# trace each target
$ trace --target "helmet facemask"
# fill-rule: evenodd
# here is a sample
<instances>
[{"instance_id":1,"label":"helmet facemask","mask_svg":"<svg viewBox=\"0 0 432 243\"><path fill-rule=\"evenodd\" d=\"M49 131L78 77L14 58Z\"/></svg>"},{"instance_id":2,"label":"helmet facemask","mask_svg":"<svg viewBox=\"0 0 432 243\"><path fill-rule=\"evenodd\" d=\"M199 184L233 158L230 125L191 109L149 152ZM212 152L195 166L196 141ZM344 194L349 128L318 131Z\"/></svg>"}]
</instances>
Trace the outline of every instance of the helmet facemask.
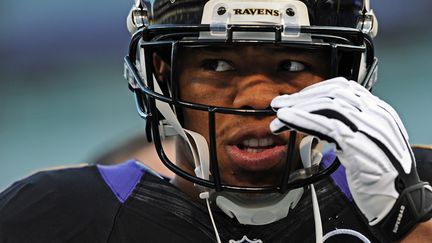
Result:
<instances>
[{"instance_id":1,"label":"helmet facemask","mask_svg":"<svg viewBox=\"0 0 432 243\"><path fill-rule=\"evenodd\" d=\"M178 175L198 186L202 192L201 196L212 199L230 216L236 215L241 223L252 224L266 224L286 216L288 212L286 205L295 206L303 192L302 188L327 176L339 166L337 160L329 165L320 165L316 162L313 169L293 165L298 153L295 148L297 134L293 131L287 144L286 162L277 178L277 182L270 185L230 184L223 180L224 171L220 171L217 146L218 142L217 130L219 117L253 117L258 118L274 116L275 112L269 108L255 109L248 107L226 107L211 103L195 103L182 98L182 92L188 92L180 89L181 54L202 48L241 48L247 46L265 46L287 50L318 51L326 54L331 71L327 78L339 76L358 81L369 88L375 81L376 61L370 36L355 28L315 26L309 24L308 6L299 1L292 1L272 1L273 6L264 1L210 1L206 6L201 22L196 24L156 25L147 25L137 30L132 37L129 55L126 59L126 75L136 98L138 111L146 121L147 136L152 140L163 163ZM257 195L264 192L268 194L257 197L255 210L269 210L279 204L284 205L261 220L254 220L253 213L236 208L239 204L242 209L242 196L236 193L247 193ZM168 158L162 139L173 135L181 142L187 163L176 163L176 158ZM184 115L190 113L198 113L205 118L203 122L207 127L207 134L200 134L186 123ZM279 16L272 16L256 22L256 16L250 17L247 9L267 9L266 15L275 15L277 9ZM155 65L155 58L163 61L167 71L161 73L159 65ZM233 18L235 11L244 15ZM241 222L242 215L252 215ZM193 170L186 169L182 164L192 166ZM310 147L309 153L318 154ZM229 202L218 202L218 198ZM233 202L235 206L225 206ZM255 208L249 203L248 208Z\"/></svg>"}]
</instances>

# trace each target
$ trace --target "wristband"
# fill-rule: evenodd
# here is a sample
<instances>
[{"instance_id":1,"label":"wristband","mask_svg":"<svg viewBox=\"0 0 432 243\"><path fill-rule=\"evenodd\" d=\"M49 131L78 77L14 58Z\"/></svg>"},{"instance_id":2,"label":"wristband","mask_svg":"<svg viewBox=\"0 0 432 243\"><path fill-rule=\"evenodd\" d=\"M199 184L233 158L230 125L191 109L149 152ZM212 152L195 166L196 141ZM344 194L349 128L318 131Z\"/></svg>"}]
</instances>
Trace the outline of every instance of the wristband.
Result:
<instances>
[{"instance_id":1,"label":"wristband","mask_svg":"<svg viewBox=\"0 0 432 243\"><path fill-rule=\"evenodd\" d=\"M378 229L383 235L385 239L392 242L400 240L413 230L416 225L429 219L432 218L432 189L428 182L422 182L407 188L403 191L390 212L380 223L372 227Z\"/></svg>"}]
</instances>

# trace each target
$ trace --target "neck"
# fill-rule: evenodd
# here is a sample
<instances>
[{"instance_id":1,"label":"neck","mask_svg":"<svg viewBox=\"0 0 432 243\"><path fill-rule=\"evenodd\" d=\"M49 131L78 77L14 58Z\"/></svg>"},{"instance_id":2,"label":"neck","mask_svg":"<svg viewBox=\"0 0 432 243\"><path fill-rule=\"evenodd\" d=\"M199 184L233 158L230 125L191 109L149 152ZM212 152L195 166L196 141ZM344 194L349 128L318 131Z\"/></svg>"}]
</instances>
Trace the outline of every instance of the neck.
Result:
<instances>
[{"instance_id":1,"label":"neck","mask_svg":"<svg viewBox=\"0 0 432 243\"><path fill-rule=\"evenodd\" d=\"M178 167L189 174L194 175L194 168L193 159L190 153L190 150L182 139L178 138L175 141L175 160ZM199 188L195 187L193 183L177 175L174 175L170 182L172 184L188 195L193 199L199 201Z\"/></svg>"},{"instance_id":2,"label":"neck","mask_svg":"<svg viewBox=\"0 0 432 243\"><path fill-rule=\"evenodd\" d=\"M194 186L192 182L188 181L177 175L176 174L170 182L172 184L188 195L193 199L198 201L199 200L199 193L198 189Z\"/></svg>"}]
</instances>

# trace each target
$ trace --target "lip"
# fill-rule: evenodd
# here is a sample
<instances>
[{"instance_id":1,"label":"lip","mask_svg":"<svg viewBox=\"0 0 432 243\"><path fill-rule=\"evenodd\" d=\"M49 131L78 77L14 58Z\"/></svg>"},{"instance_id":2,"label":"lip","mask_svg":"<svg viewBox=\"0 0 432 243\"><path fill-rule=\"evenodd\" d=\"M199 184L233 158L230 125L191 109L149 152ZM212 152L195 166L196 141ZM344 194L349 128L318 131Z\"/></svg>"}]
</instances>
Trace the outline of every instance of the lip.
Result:
<instances>
[{"instance_id":1,"label":"lip","mask_svg":"<svg viewBox=\"0 0 432 243\"><path fill-rule=\"evenodd\" d=\"M268 170L274 167L280 163L286 155L287 150L286 146L280 145L267 149L257 153L248 152L239 148L237 145L227 145L226 150L228 155L231 159L234 164L241 168L248 170L255 171Z\"/></svg>"},{"instance_id":2,"label":"lip","mask_svg":"<svg viewBox=\"0 0 432 243\"><path fill-rule=\"evenodd\" d=\"M230 145L235 145L240 144L243 140L253 138L261 138L272 137L274 140L276 145L283 145L287 144L287 141L286 141L279 136L277 136L271 133L269 128L268 126L262 127L252 126L247 127L249 128L244 128L240 131L236 133L227 140L227 144Z\"/></svg>"},{"instance_id":3,"label":"lip","mask_svg":"<svg viewBox=\"0 0 432 243\"><path fill-rule=\"evenodd\" d=\"M250 128L243 129L239 132L234 134L229 140L228 144L225 146L227 154L230 158L233 164L243 169L248 170L255 171L268 170L274 167L283 161L286 155L287 148L286 146L287 142L279 136L273 135L270 130L267 126L259 127L255 127L251 126ZM255 153L240 149L238 146L243 140L253 138L266 138L271 137L275 142L275 146L270 148L263 149L262 151Z\"/></svg>"}]
</instances>

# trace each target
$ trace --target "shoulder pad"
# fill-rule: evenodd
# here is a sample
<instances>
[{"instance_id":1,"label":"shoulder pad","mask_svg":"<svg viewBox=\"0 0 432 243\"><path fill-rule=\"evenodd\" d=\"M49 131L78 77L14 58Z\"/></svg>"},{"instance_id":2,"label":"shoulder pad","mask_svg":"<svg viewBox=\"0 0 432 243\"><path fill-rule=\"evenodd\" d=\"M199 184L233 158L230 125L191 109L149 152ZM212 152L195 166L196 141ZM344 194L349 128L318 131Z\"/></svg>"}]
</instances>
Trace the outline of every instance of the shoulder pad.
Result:
<instances>
[{"instance_id":1,"label":"shoulder pad","mask_svg":"<svg viewBox=\"0 0 432 243\"><path fill-rule=\"evenodd\" d=\"M432 184L432 146L418 145L414 145L413 147L412 145L413 152L416 160L416 164L418 173L421 180L424 181L428 182Z\"/></svg>"}]
</instances>

